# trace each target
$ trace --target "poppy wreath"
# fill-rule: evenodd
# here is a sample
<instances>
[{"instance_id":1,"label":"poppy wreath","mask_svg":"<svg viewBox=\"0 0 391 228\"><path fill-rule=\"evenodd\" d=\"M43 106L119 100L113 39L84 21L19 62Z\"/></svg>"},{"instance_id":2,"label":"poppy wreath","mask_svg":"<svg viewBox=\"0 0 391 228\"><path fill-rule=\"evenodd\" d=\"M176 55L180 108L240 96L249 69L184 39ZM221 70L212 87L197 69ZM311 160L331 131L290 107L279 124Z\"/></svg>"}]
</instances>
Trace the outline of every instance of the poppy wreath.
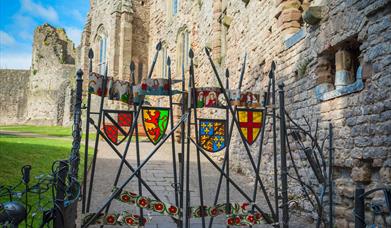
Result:
<instances>
[{"instance_id":1,"label":"poppy wreath","mask_svg":"<svg viewBox=\"0 0 391 228\"><path fill-rule=\"evenodd\" d=\"M130 192L124 190L115 198L118 200L124 203L131 205L135 205L138 207L148 210L156 212L161 214L170 216L178 219L180 216L180 209L174 205L154 200L150 198L142 196L137 195L136 193ZM112 190L115 191L116 189Z\"/></svg>"},{"instance_id":2,"label":"poppy wreath","mask_svg":"<svg viewBox=\"0 0 391 228\"><path fill-rule=\"evenodd\" d=\"M225 203L221 204L216 204L218 205L208 207L204 206L204 217L215 217L224 214L239 214L248 213L248 209L246 208L250 205L247 203ZM202 217L201 214L201 206L197 206L199 207L192 207L191 210L191 216L194 218L198 218Z\"/></svg>"},{"instance_id":3,"label":"poppy wreath","mask_svg":"<svg viewBox=\"0 0 391 228\"><path fill-rule=\"evenodd\" d=\"M258 213L250 214L252 213L242 214L235 214L227 215L226 222L227 225L234 226L251 226L257 224L263 224L264 222L264 220L262 214L257 212Z\"/></svg>"},{"instance_id":4,"label":"poppy wreath","mask_svg":"<svg viewBox=\"0 0 391 228\"><path fill-rule=\"evenodd\" d=\"M105 214L101 213L90 225L128 225L132 227L136 225L144 225L146 224L151 220L144 217L143 216L142 223L144 224L140 224L140 216L129 213L125 211L121 213L113 213ZM84 223L89 220L89 219L95 215L95 213L89 213L84 217L83 222Z\"/></svg>"},{"instance_id":5,"label":"poppy wreath","mask_svg":"<svg viewBox=\"0 0 391 228\"><path fill-rule=\"evenodd\" d=\"M100 213L98 217L90 224L93 225L122 225L121 221L119 220L120 214L118 213L112 213L108 214ZM83 223L90 220L96 213L89 213L88 215L87 213L83 220Z\"/></svg>"}]
</instances>

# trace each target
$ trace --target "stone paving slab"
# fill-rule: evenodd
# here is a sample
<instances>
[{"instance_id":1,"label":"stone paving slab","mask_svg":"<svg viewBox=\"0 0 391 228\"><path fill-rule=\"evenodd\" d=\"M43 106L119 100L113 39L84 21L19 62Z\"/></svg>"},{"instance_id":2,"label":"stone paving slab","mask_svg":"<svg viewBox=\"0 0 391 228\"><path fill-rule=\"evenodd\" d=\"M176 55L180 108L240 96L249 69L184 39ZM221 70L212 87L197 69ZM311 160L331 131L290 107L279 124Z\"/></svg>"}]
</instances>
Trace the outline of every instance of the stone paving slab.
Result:
<instances>
[{"instance_id":1,"label":"stone paving slab","mask_svg":"<svg viewBox=\"0 0 391 228\"><path fill-rule=\"evenodd\" d=\"M171 144L169 141L161 148L143 168L141 172L142 177L161 199L163 201L175 204L174 190L172 186L173 181ZM91 212L96 211L110 194L113 186L113 182L120 163L120 159L109 147L106 143L100 141L100 148L98 155L91 207ZM204 201L204 205L213 205L215 195L219 176L218 171L202 156L201 162L203 183ZM190 176L191 200L191 206L200 205L196 152L195 148L191 149ZM147 228L172 228L176 226L171 218L154 213L149 212L144 210L144 215L148 215L152 218L151 222L146 225ZM232 172L231 173L232 179L245 191L247 195L252 196L253 188L253 181L248 177ZM132 206L128 206L113 200L110 211L115 211L119 212L126 210L132 213L139 214L139 209ZM154 147L152 143L140 143L141 153L141 161L143 161ZM129 149L127 159L133 167L137 167L135 147L133 142ZM243 196L231 186L230 194L232 202L247 202ZM138 193L138 184L135 177L124 189ZM265 212L269 212L261 192L259 190L257 203ZM225 222L225 216L220 216L215 218L213 227L226 227ZM219 199L220 204L225 202L225 180L224 178ZM131 173L125 165L119 183L121 184ZM201 223L201 219L191 219L191 227L202 227ZM142 195L151 196L144 187ZM270 225L256 225L252 227L273 227ZM124 144L118 147L119 151L122 153L124 149ZM310 227L307 225L297 225L292 227ZM177 145L177 154L181 147ZM218 163L220 167L222 163ZM207 225L209 220L207 219Z\"/></svg>"}]
</instances>

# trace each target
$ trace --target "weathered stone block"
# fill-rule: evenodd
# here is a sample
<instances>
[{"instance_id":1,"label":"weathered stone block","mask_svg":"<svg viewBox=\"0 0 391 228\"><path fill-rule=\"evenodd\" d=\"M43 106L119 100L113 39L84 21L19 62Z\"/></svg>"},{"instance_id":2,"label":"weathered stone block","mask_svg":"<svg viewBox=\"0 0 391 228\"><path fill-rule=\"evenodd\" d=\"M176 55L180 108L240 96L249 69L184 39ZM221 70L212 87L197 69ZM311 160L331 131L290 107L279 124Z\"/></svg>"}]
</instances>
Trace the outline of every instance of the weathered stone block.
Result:
<instances>
[{"instance_id":1,"label":"weathered stone block","mask_svg":"<svg viewBox=\"0 0 391 228\"><path fill-rule=\"evenodd\" d=\"M284 23L294 21L299 21L301 18L301 14L300 10L292 8L293 9L290 9L282 11L282 12L278 19L279 20L279 24L282 25Z\"/></svg>"},{"instance_id":2,"label":"weathered stone block","mask_svg":"<svg viewBox=\"0 0 391 228\"><path fill-rule=\"evenodd\" d=\"M358 165L354 167L353 167L351 175L353 181L358 182L367 183L371 181L371 177L372 173L370 165L370 163L361 161L362 160L356 160L355 162L359 163L355 165Z\"/></svg>"},{"instance_id":3,"label":"weathered stone block","mask_svg":"<svg viewBox=\"0 0 391 228\"><path fill-rule=\"evenodd\" d=\"M314 25L318 24L321 21L322 17L321 18L322 11L322 7L318 6L313 6L315 7L309 7L308 10L304 11L302 15L303 19L307 24Z\"/></svg>"}]
</instances>

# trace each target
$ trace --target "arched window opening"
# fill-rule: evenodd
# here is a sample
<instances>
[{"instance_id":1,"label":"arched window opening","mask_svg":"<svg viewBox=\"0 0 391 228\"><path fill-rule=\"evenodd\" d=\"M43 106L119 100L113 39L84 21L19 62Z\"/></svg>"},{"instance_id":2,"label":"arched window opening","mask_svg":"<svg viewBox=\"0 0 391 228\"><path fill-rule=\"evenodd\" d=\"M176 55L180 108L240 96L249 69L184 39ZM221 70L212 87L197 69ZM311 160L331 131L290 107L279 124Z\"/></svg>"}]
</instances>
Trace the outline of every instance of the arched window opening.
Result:
<instances>
[{"instance_id":1,"label":"arched window opening","mask_svg":"<svg viewBox=\"0 0 391 228\"><path fill-rule=\"evenodd\" d=\"M99 40L99 68L100 74L104 74L105 73L105 69L107 65L107 37L105 36L101 36Z\"/></svg>"},{"instance_id":2,"label":"arched window opening","mask_svg":"<svg viewBox=\"0 0 391 228\"><path fill-rule=\"evenodd\" d=\"M177 66L178 72L181 72L183 66L185 69L189 66L189 53L190 45L189 36L189 32L185 30L183 30L183 31L179 33L177 40Z\"/></svg>"}]
</instances>

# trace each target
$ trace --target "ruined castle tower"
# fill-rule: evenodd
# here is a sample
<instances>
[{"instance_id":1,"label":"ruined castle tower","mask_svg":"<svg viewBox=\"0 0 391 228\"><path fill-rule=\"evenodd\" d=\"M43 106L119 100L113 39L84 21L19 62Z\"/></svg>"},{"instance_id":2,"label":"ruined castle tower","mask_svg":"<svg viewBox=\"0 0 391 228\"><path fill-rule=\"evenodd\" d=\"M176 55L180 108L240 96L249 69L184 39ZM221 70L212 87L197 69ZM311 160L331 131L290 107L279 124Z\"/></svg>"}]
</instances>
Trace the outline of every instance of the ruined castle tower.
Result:
<instances>
[{"instance_id":1,"label":"ruined castle tower","mask_svg":"<svg viewBox=\"0 0 391 228\"><path fill-rule=\"evenodd\" d=\"M64 29L58 29L48 24L45 24L36 28L34 35L31 75L30 74L27 108L27 122L31 124L48 125L62 125L69 121L71 117L70 110L71 93L70 82L74 76L75 70L75 59L76 53L74 45L67 36Z\"/></svg>"}]
</instances>

